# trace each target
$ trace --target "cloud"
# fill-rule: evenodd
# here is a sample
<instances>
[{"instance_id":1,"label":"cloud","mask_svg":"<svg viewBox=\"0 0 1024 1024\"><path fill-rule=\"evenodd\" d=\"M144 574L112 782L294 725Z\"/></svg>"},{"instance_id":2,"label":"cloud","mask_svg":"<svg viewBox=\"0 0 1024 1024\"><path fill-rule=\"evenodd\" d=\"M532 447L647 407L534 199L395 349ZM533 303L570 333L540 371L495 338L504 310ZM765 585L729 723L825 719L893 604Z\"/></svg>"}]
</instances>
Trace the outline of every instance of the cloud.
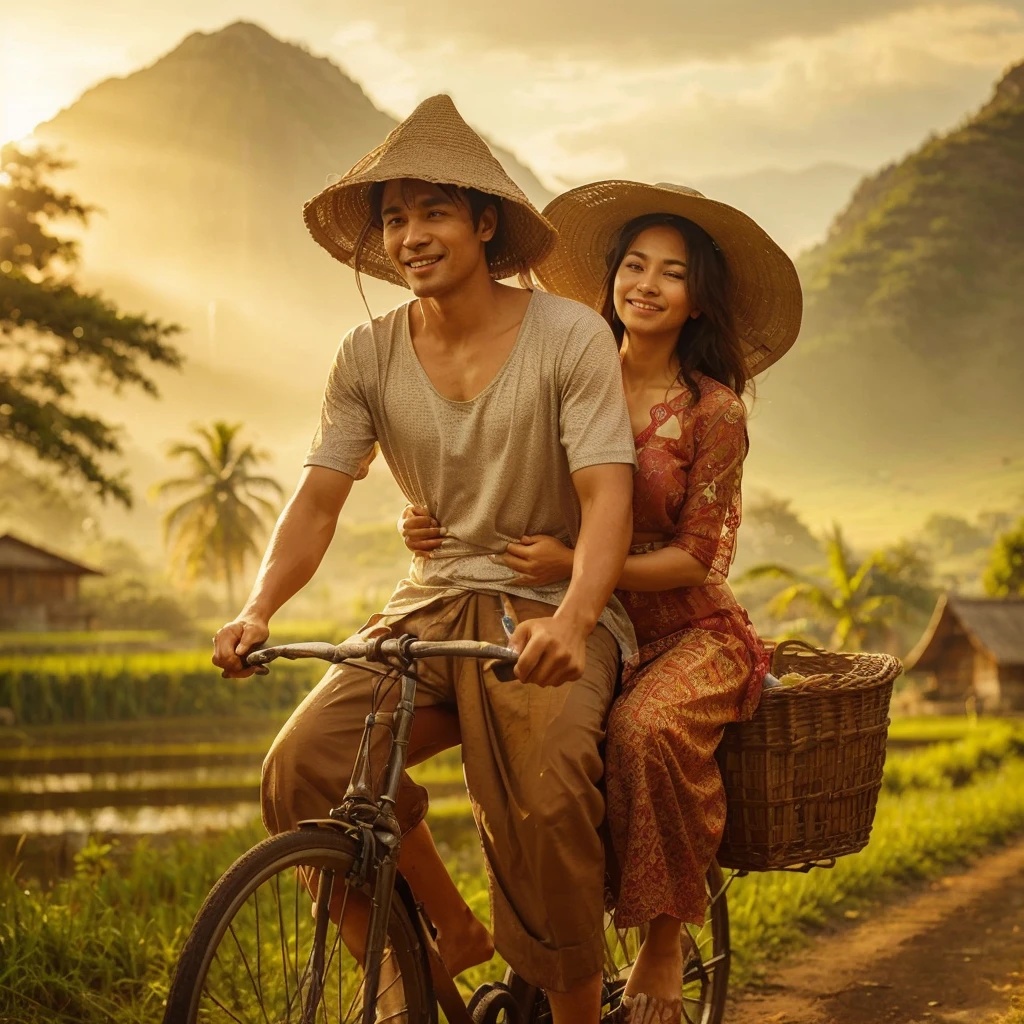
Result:
<instances>
[{"instance_id":1,"label":"cloud","mask_svg":"<svg viewBox=\"0 0 1024 1024\"><path fill-rule=\"evenodd\" d=\"M796 168L820 161L845 160L860 166L879 165L915 147L928 133L954 124L988 95L994 76L1005 64L1024 55L1024 18L1003 6L979 5L958 10L922 9L893 15L812 43L780 42L767 50L761 62L748 64L730 80L710 74L680 77L671 90L632 89L634 99L613 111L548 136L549 162L567 167L567 180L622 175L648 180L691 180L709 175L739 173L764 165Z\"/></svg>"},{"instance_id":2,"label":"cloud","mask_svg":"<svg viewBox=\"0 0 1024 1024\"><path fill-rule=\"evenodd\" d=\"M384 46L409 52L435 51L443 39L477 50L494 51L518 50L539 57L590 58L637 63L751 57L779 40L817 38L920 6L920 0L718 0L714 3L691 0L648 0L643 4L628 5L616 0L518 0L514 5L456 0L434 0L429 6L412 9L407 0L376 0L369 12L363 4L349 8L354 18L370 17L380 28ZM954 11L974 5L977 0L932 0L931 10ZM1024 12L1024 0L1003 0L1002 7Z\"/></svg>"}]
</instances>

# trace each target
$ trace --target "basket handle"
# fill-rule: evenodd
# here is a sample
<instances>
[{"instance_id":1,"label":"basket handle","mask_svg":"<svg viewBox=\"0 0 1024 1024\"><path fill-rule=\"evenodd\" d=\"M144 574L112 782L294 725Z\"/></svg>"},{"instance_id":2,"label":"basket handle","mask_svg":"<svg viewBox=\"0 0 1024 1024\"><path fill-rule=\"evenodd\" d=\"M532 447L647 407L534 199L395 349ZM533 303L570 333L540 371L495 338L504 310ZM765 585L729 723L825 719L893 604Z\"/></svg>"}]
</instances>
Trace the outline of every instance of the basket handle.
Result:
<instances>
[{"instance_id":1,"label":"basket handle","mask_svg":"<svg viewBox=\"0 0 1024 1024\"><path fill-rule=\"evenodd\" d=\"M827 655L828 651L816 647L802 640L796 639L790 639L779 642L775 647L771 658L772 670L775 675L785 675L784 664L788 658L799 658L801 654L816 656Z\"/></svg>"}]
</instances>

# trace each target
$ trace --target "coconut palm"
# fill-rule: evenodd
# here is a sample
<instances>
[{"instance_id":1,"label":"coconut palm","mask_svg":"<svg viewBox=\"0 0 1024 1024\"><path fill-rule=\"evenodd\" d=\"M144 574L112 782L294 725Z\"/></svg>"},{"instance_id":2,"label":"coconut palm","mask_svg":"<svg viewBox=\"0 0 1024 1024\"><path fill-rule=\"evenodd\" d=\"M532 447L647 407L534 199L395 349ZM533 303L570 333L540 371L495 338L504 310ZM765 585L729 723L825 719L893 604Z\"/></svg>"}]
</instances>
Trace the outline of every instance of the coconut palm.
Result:
<instances>
[{"instance_id":1,"label":"coconut palm","mask_svg":"<svg viewBox=\"0 0 1024 1024\"><path fill-rule=\"evenodd\" d=\"M201 439L198 443L176 442L167 448L169 458L184 461L189 468L188 475L162 481L152 489L158 498L184 497L164 514L165 542L170 545L171 560L187 578L208 577L225 583L228 606L232 611L236 609L235 583L250 555L259 556L258 541L277 515L278 503L284 494L280 484L271 477L254 474L254 469L271 458L268 453L240 440L242 425L216 421L211 426L195 426L192 431Z\"/></svg>"},{"instance_id":2,"label":"coconut palm","mask_svg":"<svg viewBox=\"0 0 1024 1024\"><path fill-rule=\"evenodd\" d=\"M778 564L765 564L753 567L741 579L752 580L773 578L787 581L789 585L774 596L767 606L770 613L778 619L785 619L791 608L800 607L807 612L809 619L833 627L829 645L836 649L862 649L869 637L888 636L901 612L901 600L894 594L872 593L873 573L881 557L881 552L875 552L856 567L844 540L840 526L834 523L831 533L826 534L824 546L827 561L824 582Z\"/></svg>"}]
</instances>

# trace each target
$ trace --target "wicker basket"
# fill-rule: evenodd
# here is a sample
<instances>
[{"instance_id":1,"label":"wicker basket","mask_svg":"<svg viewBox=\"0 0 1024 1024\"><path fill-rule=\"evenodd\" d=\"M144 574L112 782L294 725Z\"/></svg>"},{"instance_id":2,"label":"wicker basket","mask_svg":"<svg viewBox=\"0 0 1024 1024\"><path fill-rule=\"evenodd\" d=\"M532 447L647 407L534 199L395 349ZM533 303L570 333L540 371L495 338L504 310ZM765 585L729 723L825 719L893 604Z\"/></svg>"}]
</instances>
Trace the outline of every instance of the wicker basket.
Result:
<instances>
[{"instance_id":1,"label":"wicker basket","mask_svg":"<svg viewBox=\"0 0 1024 1024\"><path fill-rule=\"evenodd\" d=\"M748 871L790 868L828 860L863 849L868 841L882 779L892 686L903 666L891 655L828 653L794 640L780 644L773 655L773 672L777 677L796 673L804 678L798 682L766 690L752 720L727 727L717 755L725 784L728 810L718 861L723 866Z\"/></svg>"}]
</instances>

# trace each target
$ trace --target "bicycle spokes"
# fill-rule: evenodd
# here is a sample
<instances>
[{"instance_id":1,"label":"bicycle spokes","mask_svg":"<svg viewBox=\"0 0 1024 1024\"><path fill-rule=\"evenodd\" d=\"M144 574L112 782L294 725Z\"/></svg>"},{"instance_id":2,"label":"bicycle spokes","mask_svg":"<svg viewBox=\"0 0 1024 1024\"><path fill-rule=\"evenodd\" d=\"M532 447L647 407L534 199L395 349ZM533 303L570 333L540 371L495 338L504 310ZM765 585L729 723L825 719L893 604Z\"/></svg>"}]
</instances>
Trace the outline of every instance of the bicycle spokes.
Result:
<instances>
[{"instance_id":1,"label":"bicycle spokes","mask_svg":"<svg viewBox=\"0 0 1024 1024\"><path fill-rule=\"evenodd\" d=\"M275 873L258 885L236 909L213 953L199 999L197 1024L357 1024L363 1019L366 987L363 967L344 940L358 947L365 942L366 911L354 906L361 894L352 892L345 879L336 871L307 866ZM401 972L389 944L385 944L381 957L374 1021L401 1024L406 1018L406 1002Z\"/></svg>"}]
</instances>

